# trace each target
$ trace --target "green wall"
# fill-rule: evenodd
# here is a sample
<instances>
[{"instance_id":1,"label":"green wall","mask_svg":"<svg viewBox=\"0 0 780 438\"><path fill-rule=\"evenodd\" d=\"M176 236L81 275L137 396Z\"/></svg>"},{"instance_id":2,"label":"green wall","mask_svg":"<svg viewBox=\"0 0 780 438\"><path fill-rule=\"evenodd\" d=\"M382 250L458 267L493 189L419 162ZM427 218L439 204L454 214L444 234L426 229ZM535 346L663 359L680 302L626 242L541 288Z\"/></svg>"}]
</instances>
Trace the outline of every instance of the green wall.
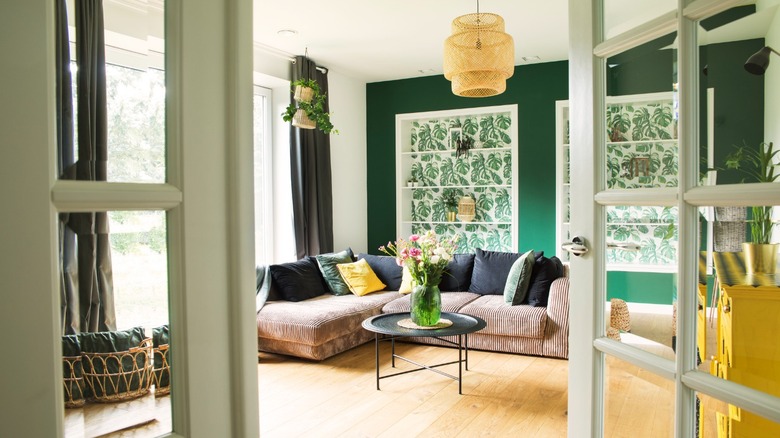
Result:
<instances>
[{"instance_id":1,"label":"green wall","mask_svg":"<svg viewBox=\"0 0 780 438\"><path fill-rule=\"evenodd\" d=\"M449 81L439 76L367 84L367 113L368 251L377 254L379 246L397 238L395 220L395 114L511 104L518 104L519 123L518 128L519 160L518 189L519 203L519 237L518 246L521 251L533 249L555 254L556 207L555 202L555 101L568 99L568 62L562 61L516 67L514 76L507 81L507 91L501 95L482 99L461 98L452 94ZM707 45L701 49L701 64L708 66L708 75L700 77L702 86L715 88L715 115L716 160L719 165L733 145L745 141L750 145L758 145L763 134L763 77L749 75L742 66L747 58L763 46L763 39ZM647 46L640 48L641 54L627 52L609 61L608 86L611 95L636 94L671 90L671 84L675 79L675 52ZM607 296L634 302L671 304L675 294L676 281L673 274L610 271L607 276ZM719 172L718 182L738 182L733 172Z\"/></svg>"},{"instance_id":2,"label":"green wall","mask_svg":"<svg viewBox=\"0 0 780 438\"><path fill-rule=\"evenodd\" d=\"M568 63L563 61L515 67L515 74L507 82L507 90L499 96L478 99L458 97L452 94L450 83L442 76L437 76L367 84L367 113L368 251L376 254L379 246L397 238L395 219L395 114L513 104L518 104L519 179L514 183L518 185L519 235L519 250L543 250L549 254L555 254L555 146L555 101L568 99Z\"/></svg>"}]
</instances>

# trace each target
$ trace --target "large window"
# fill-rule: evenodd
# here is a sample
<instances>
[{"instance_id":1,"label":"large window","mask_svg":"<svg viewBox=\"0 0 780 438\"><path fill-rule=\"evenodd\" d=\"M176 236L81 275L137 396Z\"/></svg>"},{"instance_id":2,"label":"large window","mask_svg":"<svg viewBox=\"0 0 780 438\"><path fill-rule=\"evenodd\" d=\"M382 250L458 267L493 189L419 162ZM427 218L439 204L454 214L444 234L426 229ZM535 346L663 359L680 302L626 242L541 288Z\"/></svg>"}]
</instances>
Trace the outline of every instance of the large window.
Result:
<instances>
[{"instance_id":1,"label":"large window","mask_svg":"<svg viewBox=\"0 0 780 438\"><path fill-rule=\"evenodd\" d=\"M255 256L257 265L270 264L273 260L274 233L270 232L273 228L273 203L272 154L272 120L271 113L272 91L263 87L255 86L253 102L254 128L254 171L255 215Z\"/></svg>"}]
</instances>

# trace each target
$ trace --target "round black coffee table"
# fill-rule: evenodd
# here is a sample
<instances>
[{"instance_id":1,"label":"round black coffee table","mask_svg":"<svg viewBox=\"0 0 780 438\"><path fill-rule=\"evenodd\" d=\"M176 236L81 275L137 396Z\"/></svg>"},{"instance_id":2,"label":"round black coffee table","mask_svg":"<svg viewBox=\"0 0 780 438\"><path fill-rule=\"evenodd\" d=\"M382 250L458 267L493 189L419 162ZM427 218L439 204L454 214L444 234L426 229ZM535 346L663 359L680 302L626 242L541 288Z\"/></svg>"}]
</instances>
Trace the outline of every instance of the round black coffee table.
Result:
<instances>
[{"instance_id":1,"label":"round black coffee table","mask_svg":"<svg viewBox=\"0 0 780 438\"><path fill-rule=\"evenodd\" d=\"M376 382L378 391L380 388L379 383L380 379L386 378L423 370L429 370L458 381L459 394L462 394L462 369L464 364L468 371L468 334L473 333L485 328L486 322L480 318L464 314L443 312L440 318L451 321L452 325L443 328L427 329L418 329L402 327L397 322L410 318L410 313L394 313L378 315L364 320L362 324L363 328L375 333ZM425 365L401 356L395 353L395 340L403 337L433 337L458 348L458 360L434 365ZM419 367L411 370L380 376L379 367L379 345L381 341L390 341L392 346L391 365L395 369L395 358L400 359ZM451 375L435 368L457 363L459 367L458 377ZM457 342L441 338L446 336L457 336Z\"/></svg>"}]
</instances>

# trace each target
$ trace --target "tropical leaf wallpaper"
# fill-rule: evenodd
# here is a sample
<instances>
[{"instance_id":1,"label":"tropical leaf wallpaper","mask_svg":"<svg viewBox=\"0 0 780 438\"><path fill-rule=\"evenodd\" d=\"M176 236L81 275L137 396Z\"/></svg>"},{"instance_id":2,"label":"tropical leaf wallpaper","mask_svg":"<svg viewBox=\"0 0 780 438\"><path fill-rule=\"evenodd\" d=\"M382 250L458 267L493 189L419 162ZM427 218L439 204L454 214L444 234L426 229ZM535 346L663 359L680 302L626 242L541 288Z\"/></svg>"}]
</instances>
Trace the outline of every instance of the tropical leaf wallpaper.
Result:
<instances>
[{"instance_id":1,"label":"tropical leaf wallpaper","mask_svg":"<svg viewBox=\"0 0 780 438\"><path fill-rule=\"evenodd\" d=\"M412 121L411 142L411 152L455 150L455 145L450 144L449 132L453 129L461 129L463 136L467 136L475 141L475 148L496 148L509 147L511 143L511 118L509 113L446 117L424 121Z\"/></svg>"},{"instance_id":2,"label":"tropical leaf wallpaper","mask_svg":"<svg viewBox=\"0 0 780 438\"><path fill-rule=\"evenodd\" d=\"M607 262L622 264L643 264L672 266L676 265L676 255L678 243L677 207L657 207L613 206L607 208L607 242L628 242L640 245L641 249L637 252L612 249L607 250Z\"/></svg>"},{"instance_id":3,"label":"tropical leaf wallpaper","mask_svg":"<svg viewBox=\"0 0 780 438\"><path fill-rule=\"evenodd\" d=\"M678 187L678 156L677 125L673 100L641 101L640 95L635 103L608 103L606 116L607 160L607 189L624 189L654 187ZM669 207L648 207L621 206L607 208L607 242L628 242L637 244L642 248L637 252L614 249L607 249L607 264L622 264L668 266L675 266L678 242L677 209ZM565 185L563 194L564 224L559 225L567 241L570 209L568 185ZM563 184L568 184L570 171L569 146L564 144ZM568 109L564 108L562 134L564 141L569 142Z\"/></svg>"},{"instance_id":4,"label":"tropical leaf wallpaper","mask_svg":"<svg viewBox=\"0 0 780 438\"><path fill-rule=\"evenodd\" d=\"M673 116L674 110L672 101L638 104L610 104L607 108L607 137L609 141L607 145L607 188L674 187L678 186L678 162L677 121ZM642 169L637 169L638 164Z\"/></svg>"},{"instance_id":5,"label":"tropical leaf wallpaper","mask_svg":"<svg viewBox=\"0 0 780 438\"><path fill-rule=\"evenodd\" d=\"M448 235L461 234L459 252L473 252L477 248L499 251L511 251L514 246L512 232L513 211L512 138L512 121L510 113L505 113L455 116L412 121L409 142L411 152L407 171L408 177L418 182L417 188L411 188L411 217L413 233L421 233L433 228L438 234ZM465 195L470 195L476 202L476 215L473 222L447 222L446 213L453 208L446 203L447 198L459 199ZM467 155L456 156L456 140L471 139L473 148Z\"/></svg>"},{"instance_id":6,"label":"tropical leaf wallpaper","mask_svg":"<svg viewBox=\"0 0 780 438\"><path fill-rule=\"evenodd\" d=\"M432 229L438 234L446 236L460 235L457 253L474 253L477 248L494 251L512 251L512 246L511 225L507 224L495 225L489 225L474 223L453 222L451 223L440 223L436 224L426 223L416 223L412 225L412 233L420 234Z\"/></svg>"}]
</instances>

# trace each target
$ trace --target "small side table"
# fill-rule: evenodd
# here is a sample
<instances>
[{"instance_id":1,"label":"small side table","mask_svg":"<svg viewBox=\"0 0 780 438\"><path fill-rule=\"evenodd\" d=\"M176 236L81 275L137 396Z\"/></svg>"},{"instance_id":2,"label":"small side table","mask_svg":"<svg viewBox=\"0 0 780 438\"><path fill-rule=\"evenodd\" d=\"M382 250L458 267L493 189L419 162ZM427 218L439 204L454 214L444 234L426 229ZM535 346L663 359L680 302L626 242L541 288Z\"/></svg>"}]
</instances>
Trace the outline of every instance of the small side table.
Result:
<instances>
[{"instance_id":1,"label":"small side table","mask_svg":"<svg viewBox=\"0 0 780 438\"><path fill-rule=\"evenodd\" d=\"M412 329L399 326L398 322L404 319L410 318L410 313L394 313L378 315L364 320L362 324L363 328L375 333L376 386L380 391L380 379L386 378L423 370L429 370L457 381L459 394L462 394L462 376L463 364L468 371L468 334L473 333L485 328L486 322L480 318L464 314L443 312L440 318L452 321L452 325L444 328L428 329ZM401 356L395 353L395 340L403 337L435 337L458 348L458 360L434 365L425 365ZM396 358L420 367L415 369L380 376L379 367L379 345L381 341L390 341L392 347L391 364L394 369ZM454 376L435 368L457 363L459 367L458 376ZM447 336L457 336L459 341L455 342L441 338Z\"/></svg>"}]
</instances>

